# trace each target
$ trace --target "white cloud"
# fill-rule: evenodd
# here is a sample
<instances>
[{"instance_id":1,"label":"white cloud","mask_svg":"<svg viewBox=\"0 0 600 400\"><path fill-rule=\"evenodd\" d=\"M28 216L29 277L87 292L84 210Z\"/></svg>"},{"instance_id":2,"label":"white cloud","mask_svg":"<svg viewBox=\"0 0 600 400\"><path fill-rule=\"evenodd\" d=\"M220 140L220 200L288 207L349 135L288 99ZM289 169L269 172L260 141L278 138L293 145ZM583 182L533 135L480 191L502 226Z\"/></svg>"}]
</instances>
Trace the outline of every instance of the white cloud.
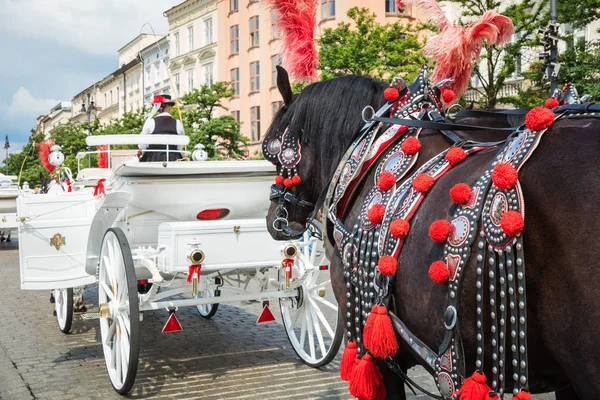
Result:
<instances>
[{"instance_id":1,"label":"white cloud","mask_svg":"<svg viewBox=\"0 0 600 400\"><path fill-rule=\"evenodd\" d=\"M46 40L77 48L91 54L106 55L116 55L116 51L138 35L144 23L150 23L157 34L165 34L168 30L168 22L162 13L183 0L5 0L0 2L2 9L2 17L0 17L0 31L5 31L9 38L15 35ZM147 26L143 32L151 33Z\"/></svg>"},{"instance_id":2,"label":"white cloud","mask_svg":"<svg viewBox=\"0 0 600 400\"><path fill-rule=\"evenodd\" d=\"M30 91L23 87L21 87L13 94L11 103L2 108L6 110L6 116L11 119L20 118L36 118L40 115L47 114L51 108L58 104L59 100L40 98L33 96Z\"/></svg>"}]
</instances>

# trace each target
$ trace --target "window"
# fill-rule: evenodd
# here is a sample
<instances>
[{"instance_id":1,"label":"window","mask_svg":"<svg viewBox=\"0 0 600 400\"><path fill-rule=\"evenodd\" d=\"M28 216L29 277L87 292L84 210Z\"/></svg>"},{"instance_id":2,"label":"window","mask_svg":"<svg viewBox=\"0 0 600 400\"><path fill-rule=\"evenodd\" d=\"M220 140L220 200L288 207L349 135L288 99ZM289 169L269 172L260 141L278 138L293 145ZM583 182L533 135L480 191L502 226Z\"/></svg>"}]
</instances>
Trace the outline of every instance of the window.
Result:
<instances>
[{"instance_id":1,"label":"window","mask_svg":"<svg viewBox=\"0 0 600 400\"><path fill-rule=\"evenodd\" d=\"M258 61L250 63L250 93L255 92L260 90L260 63L261 62Z\"/></svg>"},{"instance_id":2,"label":"window","mask_svg":"<svg viewBox=\"0 0 600 400\"><path fill-rule=\"evenodd\" d=\"M233 68L235 69L231 69L231 83L234 96L239 96L240 94L240 84L239 80L240 76L239 68Z\"/></svg>"},{"instance_id":3,"label":"window","mask_svg":"<svg viewBox=\"0 0 600 400\"><path fill-rule=\"evenodd\" d=\"M110 94L110 105L114 104L113 103L113 93L111 89Z\"/></svg>"},{"instance_id":4,"label":"window","mask_svg":"<svg viewBox=\"0 0 600 400\"><path fill-rule=\"evenodd\" d=\"M194 50L194 31L193 26L189 27L188 28L188 39L189 51L190 51Z\"/></svg>"},{"instance_id":5,"label":"window","mask_svg":"<svg viewBox=\"0 0 600 400\"><path fill-rule=\"evenodd\" d=\"M271 39L277 39L281 37L281 33L276 23L278 22L279 16L278 12L272 9L270 18L271 22Z\"/></svg>"},{"instance_id":6,"label":"window","mask_svg":"<svg viewBox=\"0 0 600 400\"><path fill-rule=\"evenodd\" d=\"M335 0L322 0L322 19L328 19L335 18Z\"/></svg>"},{"instance_id":7,"label":"window","mask_svg":"<svg viewBox=\"0 0 600 400\"><path fill-rule=\"evenodd\" d=\"M180 48L179 33L175 33L174 35L175 45L175 54L177 57L180 53Z\"/></svg>"},{"instance_id":8,"label":"window","mask_svg":"<svg viewBox=\"0 0 600 400\"><path fill-rule=\"evenodd\" d=\"M208 19L204 20L205 40L205 45L208 45L213 43L213 22L212 17Z\"/></svg>"},{"instance_id":9,"label":"window","mask_svg":"<svg viewBox=\"0 0 600 400\"><path fill-rule=\"evenodd\" d=\"M194 71L195 70L191 69L187 71L188 88L188 92L191 92L194 88Z\"/></svg>"},{"instance_id":10,"label":"window","mask_svg":"<svg viewBox=\"0 0 600 400\"><path fill-rule=\"evenodd\" d=\"M237 111L233 111L231 112L231 116L238 122L240 122L240 112L239 110Z\"/></svg>"},{"instance_id":11,"label":"window","mask_svg":"<svg viewBox=\"0 0 600 400\"><path fill-rule=\"evenodd\" d=\"M146 87L150 87L152 83L152 79L151 72L152 71L151 67L147 67L145 70L145 75L146 81L145 85Z\"/></svg>"},{"instance_id":12,"label":"window","mask_svg":"<svg viewBox=\"0 0 600 400\"><path fill-rule=\"evenodd\" d=\"M260 128L260 106L251 107L251 140L254 141L260 141L261 139Z\"/></svg>"},{"instance_id":13,"label":"window","mask_svg":"<svg viewBox=\"0 0 600 400\"><path fill-rule=\"evenodd\" d=\"M271 58L272 79L272 81L271 85L276 87L277 81L277 71L276 66L278 65L282 65L282 60L281 56L277 55L272 55Z\"/></svg>"},{"instance_id":14,"label":"window","mask_svg":"<svg viewBox=\"0 0 600 400\"><path fill-rule=\"evenodd\" d=\"M213 63L208 63L203 66L204 72L204 84L209 87L213 86L214 80L213 67Z\"/></svg>"},{"instance_id":15,"label":"window","mask_svg":"<svg viewBox=\"0 0 600 400\"><path fill-rule=\"evenodd\" d=\"M385 0L385 12L388 13L393 13L393 14L397 13L396 4L396 0Z\"/></svg>"},{"instance_id":16,"label":"window","mask_svg":"<svg viewBox=\"0 0 600 400\"><path fill-rule=\"evenodd\" d=\"M233 12L238 11L239 7L239 0L230 0L230 12Z\"/></svg>"},{"instance_id":17,"label":"window","mask_svg":"<svg viewBox=\"0 0 600 400\"><path fill-rule=\"evenodd\" d=\"M259 45L259 16L254 16L250 18L250 47L260 46Z\"/></svg>"},{"instance_id":18,"label":"window","mask_svg":"<svg viewBox=\"0 0 600 400\"><path fill-rule=\"evenodd\" d=\"M230 27L230 54L238 54L239 52L239 25L235 25Z\"/></svg>"},{"instance_id":19,"label":"window","mask_svg":"<svg viewBox=\"0 0 600 400\"><path fill-rule=\"evenodd\" d=\"M107 95L105 92L104 97L104 107L106 108L108 107L107 100Z\"/></svg>"},{"instance_id":20,"label":"window","mask_svg":"<svg viewBox=\"0 0 600 400\"><path fill-rule=\"evenodd\" d=\"M177 74L173 76L175 77L174 78L175 84L176 95L179 96L180 90L180 76L181 75Z\"/></svg>"},{"instance_id":21,"label":"window","mask_svg":"<svg viewBox=\"0 0 600 400\"><path fill-rule=\"evenodd\" d=\"M272 102L272 112L273 118L277 112L281 107L283 105L283 101L274 101L276 102Z\"/></svg>"}]
</instances>

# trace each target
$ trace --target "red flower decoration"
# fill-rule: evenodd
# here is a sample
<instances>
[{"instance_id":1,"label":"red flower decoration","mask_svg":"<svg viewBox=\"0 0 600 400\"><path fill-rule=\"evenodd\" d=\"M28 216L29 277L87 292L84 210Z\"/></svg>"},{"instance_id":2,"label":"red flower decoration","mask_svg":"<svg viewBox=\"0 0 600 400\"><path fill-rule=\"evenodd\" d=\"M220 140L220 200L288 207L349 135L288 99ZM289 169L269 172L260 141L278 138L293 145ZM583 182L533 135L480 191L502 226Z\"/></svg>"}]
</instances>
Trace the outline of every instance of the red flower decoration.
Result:
<instances>
[{"instance_id":1,"label":"red flower decoration","mask_svg":"<svg viewBox=\"0 0 600 400\"><path fill-rule=\"evenodd\" d=\"M495 167L492 173L492 181L498 188L507 190L515 186L518 180L518 172L511 164L507 163L498 163Z\"/></svg>"},{"instance_id":2,"label":"red flower decoration","mask_svg":"<svg viewBox=\"0 0 600 400\"><path fill-rule=\"evenodd\" d=\"M297 184L301 183L301 179L300 176L296 175L292 177L292 183L295 185L299 185Z\"/></svg>"},{"instance_id":3,"label":"red flower decoration","mask_svg":"<svg viewBox=\"0 0 600 400\"><path fill-rule=\"evenodd\" d=\"M517 395L513 396L513 400L531 400L531 395L529 392L521 390Z\"/></svg>"},{"instance_id":4,"label":"red flower decoration","mask_svg":"<svg viewBox=\"0 0 600 400\"><path fill-rule=\"evenodd\" d=\"M370 222L376 225L381 223L383 220L385 213L385 208L383 205L379 204L374 204L368 211L367 216Z\"/></svg>"},{"instance_id":5,"label":"red flower decoration","mask_svg":"<svg viewBox=\"0 0 600 400\"><path fill-rule=\"evenodd\" d=\"M283 183L286 188L291 188L293 185L292 179L288 178L286 178Z\"/></svg>"},{"instance_id":6,"label":"red flower decoration","mask_svg":"<svg viewBox=\"0 0 600 400\"><path fill-rule=\"evenodd\" d=\"M378 267L381 273L386 276L392 276L396 274L397 268L397 262L396 258L388 255L385 255L380 258L378 263Z\"/></svg>"},{"instance_id":7,"label":"red flower decoration","mask_svg":"<svg viewBox=\"0 0 600 400\"><path fill-rule=\"evenodd\" d=\"M410 229L410 225L409 225L408 221L407 221L403 219L396 219L391 223L390 227L390 231L393 237L398 238L404 238L407 236Z\"/></svg>"},{"instance_id":8,"label":"red flower decoration","mask_svg":"<svg viewBox=\"0 0 600 400\"><path fill-rule=\"evenodd\" d=\"M434 178L426 174L418 174L413 181L412 185L415 190L421 193L424 193L429 191L432 187L435 181Z\"/></svg>"},{"instance_id":9,"label":"red flower decoration","mask_svg":"<svg viewBox=\"0 0 600 400\"><path fill-rule=\"evenodd\" d=\"M408 155L412 155L417 153L420 149L421 147L421 143L419 139L415 137L408 137L402 144L401 148L404 153Z\"/></svg>"},{"instance_id":10,"label":"red flower decoration","mask_svg":"<svg viewBox=\"0 0 600 400\"><path fill-rule=\"evenodd\" d=\"M435 220L431 225L429 231L429 235L431 239L437 242L441 243L445 242L448 237L451 228L451 224L446 220Z\"/></svg>"},{"instance_id":11,"label":"red flower decoration","mask_svg":"<svg viewBox=\"0 0 600 400\"><path fill-rule=\"evenodd\" d=\"M460 183L453 186L450 191L450 196L453 202L460 205L465 204L470 198L472 192L470 187L464 183Z\"/></svg>"},{"instance_id":12,"label":"red flower decoration","mask_svg":"<svg viewBox=\"0 0 600 400\"><path fill-rule=\"evenodd\" d=\"M555 108L559 106L559 103L557 99L553 98L550 98L545 101L545 107L550 108Z\"/></svg>"},{"instance_id":13,"label":"red flower decoration","mask_svg":"<svg viewBox=\"0 0 600 400\"><path fill-rule=\"evenodd\" d=\"M453 102L455 98L455 92L449 89L447 89L442 91L442 98L444 102L448 104Z\"/></svg>"},{"instance_id":14,"label":"red flower decoration","mask_svg":"<svg viewBox=\"0 0 600 400\"><path fill-rule=\"evenodd\" d=\"M396 179L394 175L389 172L385 171L380 174L378 182L378 188L383 191L387 191L392 188L395 184Z\"/></svg>"},{"instance_id":15,"label":"red flower decoration","mask_svg":"<svg viewBox=\"0 0 600 400\"><path fill-rule=\"evenodd\" d=\"M284 183L284 179L283 176L279 175L275 177L275 183L278 185L280 185Z\"/></svg>"},{"instance_id":16,"label":"red flower decoration","mask_svg":"<svg viewBox=\"0 0 600 400\"><path fill-rule=\"evenodd\" d=\"M393 87L389 87L385 89L384 94L384 98L388 101L395 101L399 99L399 90Z\"/></svg>"},{"instance_id":17,"label":"red flower decoration","mask_svg":"<svg viewBox=\"0 0 600 400\"><path fill-rule=\"evenodd\" d=\"M520 212L514 211L506 211L502 216L500 222L501 227L505 234L511 237L517 235L523 230L524 226L524 220Z\"/></svg>"},{"instance_id":18,"label":"red flower decoration","mask_svg":"<svg viewBox=\"0 0 600 400\"><path fill-rule=\"evenodd\" d=\"M430 265L429 271L429 275L432 280L436 283L441 284L447 281L450 276L450 272L445 262L441 261L436 261Z\"/></svg>"},{"instance_id":19,"label":"red flower decoration","mask_svg":"<svg viewBox=\"0 0 600 400\"><path fill-rule=\"evenodd\" d=\"M451 166L454 166L458 164L464 160L467 156L467 154L462 148L458 147L454 147L449 150L446 154L445 158L449 162Z\"/></svg>"},{"instance_id":20,"label":"red flower decoration","mask_svg":"<svg viewBox=\"0 0 600 400\"><path fill-rule=\"evenodd\" d=\"M552 111L547 108L543 107L534 107L526 116L526 125L529 130L536 131L543 130L551 126L554 121L555 115Z\"/></svg>"}]
</instances>

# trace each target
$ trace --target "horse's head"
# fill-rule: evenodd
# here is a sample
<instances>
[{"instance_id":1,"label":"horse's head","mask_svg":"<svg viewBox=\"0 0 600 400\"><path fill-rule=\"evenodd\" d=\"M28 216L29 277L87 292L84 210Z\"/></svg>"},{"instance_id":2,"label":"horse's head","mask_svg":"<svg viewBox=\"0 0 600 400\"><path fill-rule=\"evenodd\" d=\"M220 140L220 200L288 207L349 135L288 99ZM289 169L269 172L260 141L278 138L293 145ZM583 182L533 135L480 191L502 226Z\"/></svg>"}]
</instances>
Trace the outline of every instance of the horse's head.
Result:
<instances>
[{"instance_id":1,"label":"horse's head","mask_svg":"<svg viewBox=\"0 0 600 400\"><path fill-rule=\"evenodd\" d=\"M346 76L311 84L297 96L293 96L288 75L284 68L278 67L278 87L283 97L284 105L276 114L268 130L262 145L262 150L266 159L276 165L278 173L275 184L271 188L271 203L267 217L267 226L273 238L277 240L287 240L300 237L306 229L311 216L315 214L336 166L356 133L363 124L362 111L367 105L377 109L384 104L383 90L389 85L368 77L356 76Z\"/></svg>"}]
</instances>

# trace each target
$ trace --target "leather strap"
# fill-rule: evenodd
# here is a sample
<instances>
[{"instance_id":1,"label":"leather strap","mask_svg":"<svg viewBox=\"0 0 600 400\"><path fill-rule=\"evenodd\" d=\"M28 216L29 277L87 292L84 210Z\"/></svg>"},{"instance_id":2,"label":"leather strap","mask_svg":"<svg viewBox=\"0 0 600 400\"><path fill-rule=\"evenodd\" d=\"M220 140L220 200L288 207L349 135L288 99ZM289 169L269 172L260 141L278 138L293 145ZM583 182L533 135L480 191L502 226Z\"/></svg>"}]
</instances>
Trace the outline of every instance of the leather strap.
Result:
<instances>
[{"instance_id":1,"label":"leather strap","mask_svg":"<svg viewBox=\"0 0 600 400\"><path fill-rule=\"evenodd\" d=\"M488 130L497 131L515 131L518 127L512 127L502 128L482 126L447 123L410 119L388 118L375 117L370 120L372 121L381 122L390 124L403 125L413 127L417 127L435 130L451 130L474 131Z\"/></svg>"}]
</instances>

